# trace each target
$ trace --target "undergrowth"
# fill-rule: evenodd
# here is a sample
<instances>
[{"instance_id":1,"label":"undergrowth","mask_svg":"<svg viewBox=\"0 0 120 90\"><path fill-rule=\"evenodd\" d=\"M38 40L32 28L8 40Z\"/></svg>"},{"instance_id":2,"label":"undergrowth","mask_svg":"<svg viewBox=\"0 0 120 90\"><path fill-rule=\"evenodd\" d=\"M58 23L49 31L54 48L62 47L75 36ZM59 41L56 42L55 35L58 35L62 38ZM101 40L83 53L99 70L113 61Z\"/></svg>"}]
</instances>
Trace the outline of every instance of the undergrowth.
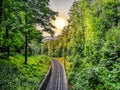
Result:
<instances>
[{"instance_id":1,"label":"undergrowth","mask_svg":"<svg viewBox=\"0 0 120 90\"><path fill-rule=\"evenodd\" d=\"M10 57L10 58L6 60L7 59L3 60L0 60L0 90L33 90L37 89L40 83L44 77L44 76L46 73L49 67L50 63L50 58L44 55L32 56L28 58L28 64L23 64L24 60L24 57L19 55L18 55L14 57Z\"/></svg>"}]
</instances>

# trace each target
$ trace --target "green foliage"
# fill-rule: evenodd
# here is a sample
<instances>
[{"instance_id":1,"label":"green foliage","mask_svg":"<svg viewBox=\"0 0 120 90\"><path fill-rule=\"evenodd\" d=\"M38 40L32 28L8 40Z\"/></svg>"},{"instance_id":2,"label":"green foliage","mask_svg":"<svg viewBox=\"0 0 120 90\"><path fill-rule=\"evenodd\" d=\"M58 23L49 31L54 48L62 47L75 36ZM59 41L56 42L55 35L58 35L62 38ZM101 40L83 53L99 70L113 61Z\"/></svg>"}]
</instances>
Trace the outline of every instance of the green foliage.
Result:
<instances>
[{"instance_id":1,"label":"green foliage","mask_svg":"<svg viewBox=\"0 0 120 90\"><path fill-rule=\"evenodd\" d=\"M14 57L10 57L10 59L8 60L0 60L0 90L8 90L6 89L13 90L34 90L38 88L40 82L44 77L44 76L46 73L49 67L50 63L50 58L44 55L38 56L33 56L28 58L28 60L29 60L27 65L23 64L24 58L23 56L19 55L18 55Z\"/></svg>"},{"instance_id":2,"label":"green foliage","mask_svg":"<svg viewBox=\"0 0 120 90\"><path fill-rule=\"evenodd\" d=\"M107 40L104 45L103 49L101 50L102 52L102 58L103 56L102 60L105 61L105 65L107 69L111 70L114 69L113 65L119 63L120 63L119 59L120 57L120 43L119 45L120 41L119 39L120 37L120 31L119 33L120 27L114 27L113 29L108 32L106 36Z\"/></svg>"},{"instance_id":3,"label":"green foliage","mask_svg":"<svg viewBox=\"0 0 120 90\"><path fill-rule=\"evenodd\" d=\"M1 4L0 7L2 10L0 18L0 54L2 54L0 57L5 56L3 57L8 57L11 55L18 53L23 54L23 51L26 51L25 53L27 53L27 49L27 47L29 51L28 52L30 52L30 54L37 54L41 53L34 48L34 49L30 46L32 45L36 46L37 49L40 50L40 45L42 37L42 33L38 30L36 30L36 24L41 26L39 27L44 28L40 30L43 31L45 31L52 35L55 33L52 30L54 27L50 21L55 19L55 15L57 15L57 13L53 11L49 8L49 3L48 5L49 0L38 0L34 1L24 0L15 0L17 1L11 0L6 0L8 1L2 0L0 3ZM25 48L25 43L27 44ZM7 54L5 53L6 51L7 53ZM34 41L36 42L31 42Z\"/></svg>"},{"instance_id":4,"label":"green foliage","mask_svg":"<svg viewBox=\"0 0 120 90\"><path fill-rule=\"evenodd\" d=\"M69 61L69 67L68 65L70 71L68 74L69 82L73 90L119 90L120 88L120 81L119 83L120 75L119 77L120 71L120 66L119 68L120 62L120 1L118 0L78 0L73 3L72 9L71 7L70 14L69 25L63 30L62 34L58 36L56 40L51 42L45 42L54 47L54 49L49 48L47 52L51 52L53 49L55 56L60 57L69 57L67 61Z\"/></svg>"},{"instance_id":5,"label":"green foliage","mask_svg":"<svg viewBox=\"0 0 120 90\"><path fill-rule=\"evenodd\" d=\"M83 49L83 55L79 54L79 57L76 61L76 57L73 58L74 62L72 66L73 66L73 68L69 76L69 79L72 86L73 90L120 90L118 78L119 80L118 72L119 74L119 68L116 66L119 66L120 62L119 57L120 56L118 52L119 52L119 41L120 35L119 30L119 14L120 14L118 10L120 2L119 1L109 0L103 1L105 0L94 1L94 0L89 3L88 1L78 1L77 4L80 5L83 3L83 10L84 8L87 12L88 13L84 12L84 20L83 20L86 27L85 28L85 44L83 43L85 47ZM78 53L76 52L81 49L78 46L82 44L80 43L83 42L79 40L78 45L76 45L77 47L78 48L74 47L73 51L75 51L75 57ZM89 5L86 5L91 7L89 8L85 8L86 2ZM73 17L76 15L72 14L72 18ZM79 30L83 30L80 28L79 26ZM79 25L80 25L80 23L76 23ZM82 34L77 34L78 36ZM75 38L76 41L78 38ZM80 50L79 53L82 53ZM79 38L80 39L82 40L83 39ZM73 8L75 7L74 5ZM76 11L78 10L77 8ZM71 20L74 21L76 20ZM77 29L72 29L75 30ZM88 14L89 12L89 16Z\"/></svg>"}]
</instances>

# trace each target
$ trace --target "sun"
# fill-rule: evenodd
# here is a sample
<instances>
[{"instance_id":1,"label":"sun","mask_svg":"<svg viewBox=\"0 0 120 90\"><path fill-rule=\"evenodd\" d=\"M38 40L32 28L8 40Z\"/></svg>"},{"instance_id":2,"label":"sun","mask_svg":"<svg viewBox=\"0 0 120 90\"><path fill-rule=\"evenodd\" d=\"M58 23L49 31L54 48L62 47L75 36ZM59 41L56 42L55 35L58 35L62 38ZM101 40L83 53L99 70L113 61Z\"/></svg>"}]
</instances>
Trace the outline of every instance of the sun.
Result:
<instances>
[{"instance_id":1,"label":"sun","mask_svg":"<svg viewBox=\"0 0 120 90\"><path fill-rule=\"evenodd\" d=\"M55 20L55 24L56 28L63 28L65 25L65 20L60 18L58 18Z\"/></svg>"}]
</instances>

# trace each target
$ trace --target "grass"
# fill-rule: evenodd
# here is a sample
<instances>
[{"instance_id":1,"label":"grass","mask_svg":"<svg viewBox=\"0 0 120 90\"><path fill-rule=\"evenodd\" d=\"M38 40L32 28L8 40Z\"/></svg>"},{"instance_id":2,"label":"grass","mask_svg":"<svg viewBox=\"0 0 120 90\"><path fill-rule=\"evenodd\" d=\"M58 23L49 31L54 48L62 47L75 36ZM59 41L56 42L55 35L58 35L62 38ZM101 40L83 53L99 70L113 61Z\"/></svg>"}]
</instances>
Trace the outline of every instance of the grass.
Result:
<instances>
[{"instance_id":1,"label":"grass","mask_svg":"<svg viewBox=\"0 0 120 90\"><path fill-rule=\"evenodd\" d=\"M44 55L32 56L28 58L28 64L23 64L24 60L24 57L19 55L18 55L14 57L10 57L10 58L6 60L7 59L3 60L1 58L0 63L0 90L33 90L37 89L40 83L44 77L44 76L46 73L49 67L50 63L50 58Z\"/></svg>"}]
</instances>

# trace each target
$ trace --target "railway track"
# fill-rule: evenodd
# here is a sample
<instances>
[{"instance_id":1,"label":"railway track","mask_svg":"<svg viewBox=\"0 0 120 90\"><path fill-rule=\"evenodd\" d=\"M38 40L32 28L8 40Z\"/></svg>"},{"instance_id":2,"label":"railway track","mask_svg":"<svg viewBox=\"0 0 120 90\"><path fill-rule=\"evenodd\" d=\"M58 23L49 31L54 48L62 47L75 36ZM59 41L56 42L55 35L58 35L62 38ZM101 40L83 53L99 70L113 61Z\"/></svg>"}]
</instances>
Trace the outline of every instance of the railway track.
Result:
<instances>
[{"instance_id":1,"label":"railway track","mask_svg":"<svg viewBox=\"0 0 120 90\"><path fill-rule=\"evenodd\" d=\"M63 66L60 62L56 60L52 60L52 65L50 73L52 75L47 75L50 76L47 82L48 82L45 89L38 89L41 90L68 90L67 79L66 78L66 74Z\"/></svg>"},{"instance_id":2,"label":"railway track","mask_svg":"<svg viewBox=\"0 0 120 90\"><path fill-rule=\"evenodd\" d=\"M66 77L65 71L62 65L59 61L55 60L53 60L52 63L52 72L50 80L46 90L68 90L67 82Z\"/></svg>"}]
</instances>

